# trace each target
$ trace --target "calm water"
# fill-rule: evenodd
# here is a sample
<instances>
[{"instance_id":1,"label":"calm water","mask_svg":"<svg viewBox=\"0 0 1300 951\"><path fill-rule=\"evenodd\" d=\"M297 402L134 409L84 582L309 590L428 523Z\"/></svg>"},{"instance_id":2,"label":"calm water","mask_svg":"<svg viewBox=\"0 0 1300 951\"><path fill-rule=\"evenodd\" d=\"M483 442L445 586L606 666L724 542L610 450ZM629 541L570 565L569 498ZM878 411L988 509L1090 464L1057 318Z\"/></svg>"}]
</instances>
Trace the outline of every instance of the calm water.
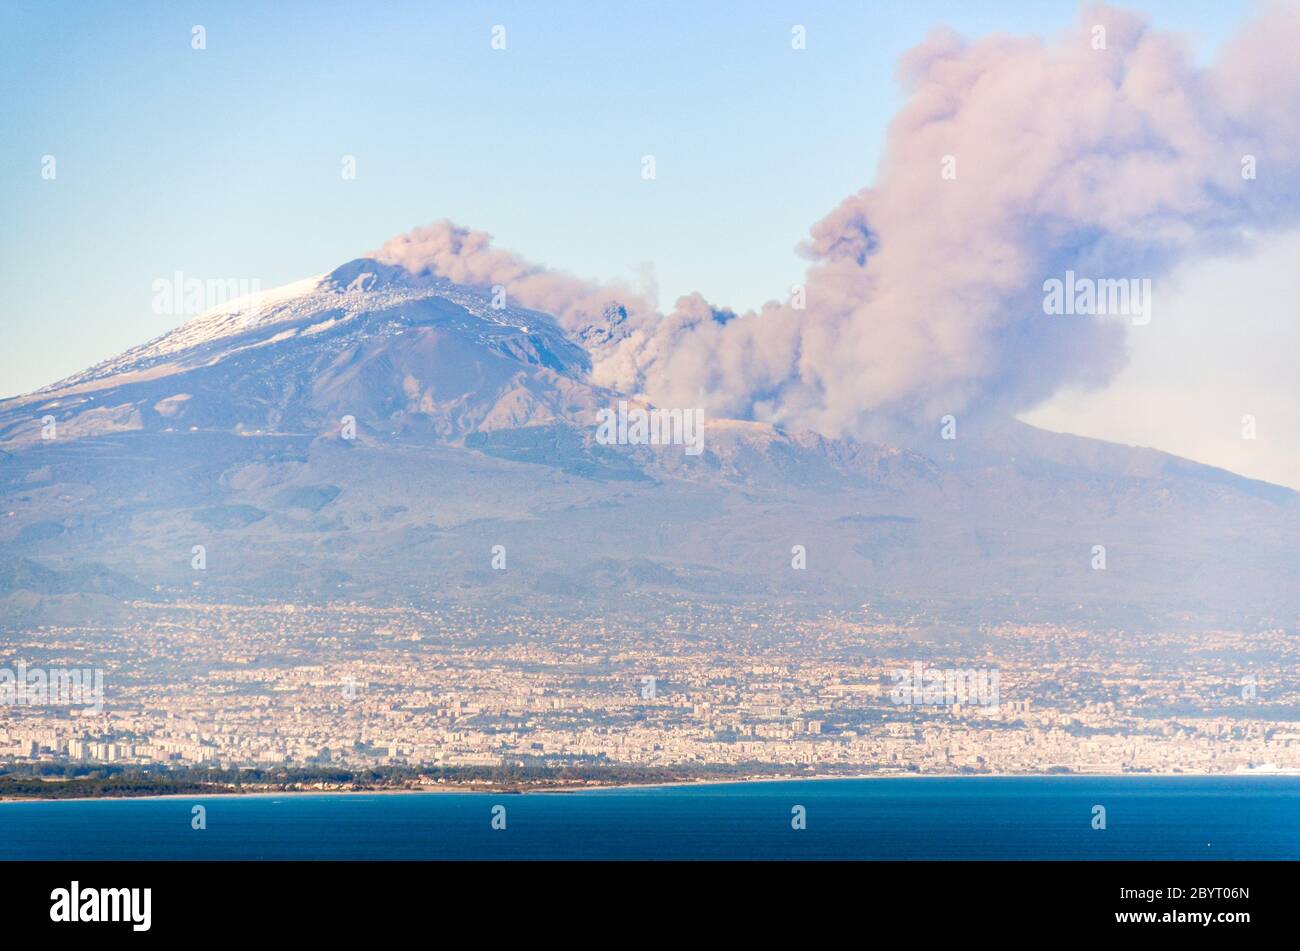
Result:
<instances>
[{"instance_id":1,"label":"calm water","mask_svg":"<svg viewBox=\"0 0 1300 951\"><path fill-rule=\"evenodd\" d=\"M1300 859L1300 778L1081 778L967 778L801 781L520 795L438 793L395 795L308 795L0 804L0 859L674 859L1155 859ZM795 804L806 807L807 830L791 830L791 809ZM191 807L206 806L207 830L191 830ZM506 806L506 831L491 829L491 809L498 804ZM1107 830L1091 829L1092 806L1106 806Z\"/></svg>"}]
</instances>

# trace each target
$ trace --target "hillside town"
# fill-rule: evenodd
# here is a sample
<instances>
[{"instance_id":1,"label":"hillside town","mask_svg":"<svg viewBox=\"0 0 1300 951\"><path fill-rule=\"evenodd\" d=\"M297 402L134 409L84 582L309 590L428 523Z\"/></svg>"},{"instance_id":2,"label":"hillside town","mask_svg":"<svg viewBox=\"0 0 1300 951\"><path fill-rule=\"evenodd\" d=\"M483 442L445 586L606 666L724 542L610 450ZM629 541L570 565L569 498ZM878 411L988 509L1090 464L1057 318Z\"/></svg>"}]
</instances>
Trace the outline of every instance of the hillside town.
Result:
<instances>
[{"instance_id":1,"label":"hillside town","mask_svg":"<svg viewBox=\"0 0 1300 951\"><path fill-rule=\"evenodd\" d=\"M498 613L458 606L378 609L355 604L257 606L137 602L128 627L45 627L7 634L0 660L0 763L144 764L235 768L274 765L461 767L535 763L711 769L869 774L1214 773L1300 770L1300 682L1294 640L1282 631L1177 633L1072 630L1060 625L1009 624L948 633L919 616L889 618L869 607L804 617L788 606L762 609L670 601L649 626L639 610L582 617Z\"/></svg>"}]
</instances>

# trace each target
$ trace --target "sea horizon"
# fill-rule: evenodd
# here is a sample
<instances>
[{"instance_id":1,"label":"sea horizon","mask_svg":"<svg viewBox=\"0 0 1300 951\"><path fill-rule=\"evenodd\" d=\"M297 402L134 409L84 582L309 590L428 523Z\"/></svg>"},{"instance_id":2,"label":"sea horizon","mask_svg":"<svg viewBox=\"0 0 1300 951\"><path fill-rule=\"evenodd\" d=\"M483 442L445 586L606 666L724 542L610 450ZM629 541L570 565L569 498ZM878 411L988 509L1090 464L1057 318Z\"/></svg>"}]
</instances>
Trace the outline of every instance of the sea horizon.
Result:
<instances>
[{"instance_id":1,"label":"sea horizon","mask_svg":"<svg viewBox=\"0 0 1300 951\"><path fill-rule=\"evenodd\" d=\"M205 791L200 793L149 793L126 795L80 796L67 798L7 796L0 797L0 804L47 802L65 803L139 800L274 797L308 795L320 796L415 795L427 794L516 795L550 795L622 790L734 786L741 787L760 783L839 782L892 780L1029 779L1132 779L1148 778L1171 779L1300 779L1300 771L1251 771L1229 773L1155 772L1021 773L907 773L787 776L781 775L676 780L661 782L602 783L514 788L468 783L451 783L410 788L310 789Z\"/></svg>"},{"instance_id":2,"label":"sea horizon","mask_svg":"<svg viewBox=\"0 0 1300 951\"><path fill-rule=\"evenodd\" d=\"M276 793L46 801L42 808L0 810L0 858L50 860L160 859L165 860L481 860L507 858L530 860L782 859L807 860L1223 860L1300 858L1300 781L1290 776L1021 776L833 778L620 786L565 791L497 792L499 799L471 790Z\"/></svg>"}]
</instances>

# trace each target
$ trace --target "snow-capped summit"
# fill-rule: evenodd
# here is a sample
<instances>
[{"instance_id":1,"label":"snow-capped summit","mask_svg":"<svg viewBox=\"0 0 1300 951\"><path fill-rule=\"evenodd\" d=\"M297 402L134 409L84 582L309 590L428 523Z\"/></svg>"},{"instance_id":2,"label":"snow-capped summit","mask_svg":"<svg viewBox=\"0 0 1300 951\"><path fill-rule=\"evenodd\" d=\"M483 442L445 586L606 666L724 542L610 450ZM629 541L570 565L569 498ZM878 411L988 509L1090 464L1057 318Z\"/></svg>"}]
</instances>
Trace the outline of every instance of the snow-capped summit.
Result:
<instances>
[{"instance_id":1,"label":"snow-capped summit","mask_svg":"<svg viewBox=\"0 0 1300 951\"><path fill-rule=\"evenodd\" d=\"M0 445L39 440L41 414L24 409L35 404L53 412L65 434L90 434L138 429L329 432L343 415L354 417L363 432L427 431L441 438L457 439L470 432L584 415L605 398L587 382L591 363L583 347L565 333L551 316L495 300L491 289L461 285L360 257L325 274L224 302L163 335L35 393L0 404Z\"/></svg>"},{"instance_id":2,"label":"snow-capped summit","mask_svg":"<svg viewBox=\"0 0 1300 951\"><path fill-rule=\"evenodd\" d=\"M543 337L552 349L563 349L567 339L551 316L512 306L494 306L490 289L458 285L438 277L414 276L402 268L362 257L345 263L331 272L222 302L167 333L39 391L44 396L74 387L81 388L125 374L155 373L165 365L172 372L209 364L239 350L276 344L294 337L312 336L354 322L358 317L439 299L457 306L492 334L516 332Z\"/></svg>"}]
</instances>

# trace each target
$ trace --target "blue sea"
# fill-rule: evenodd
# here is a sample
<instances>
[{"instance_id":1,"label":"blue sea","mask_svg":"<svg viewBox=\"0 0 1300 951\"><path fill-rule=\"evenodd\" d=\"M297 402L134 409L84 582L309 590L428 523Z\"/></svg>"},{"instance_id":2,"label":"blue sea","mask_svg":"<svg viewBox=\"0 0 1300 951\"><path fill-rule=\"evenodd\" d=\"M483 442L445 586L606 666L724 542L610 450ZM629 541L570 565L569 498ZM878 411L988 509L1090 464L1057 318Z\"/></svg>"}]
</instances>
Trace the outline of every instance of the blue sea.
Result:
<instances>
[{"instance_id":1,"label":"blue sea","mask_svg":"<svg viewBox=\"0 0 1300 951\"><path fill-rule=\"evenodd\" d=\"M0 803L0 859L265 859L457 860L542 859L1092 859L1300 859L1300 777L953 777L781 781L554 793L299 794L62 802L52 801ZM191 828L194 805L206 807L206 830ZM1106 829L1093 829L1094 806L1105 808ZM505 829L491 827L496 806L504 806ZM797 805L803 807L806 829L791 828Z\"/></svg>"}]
</instances>

